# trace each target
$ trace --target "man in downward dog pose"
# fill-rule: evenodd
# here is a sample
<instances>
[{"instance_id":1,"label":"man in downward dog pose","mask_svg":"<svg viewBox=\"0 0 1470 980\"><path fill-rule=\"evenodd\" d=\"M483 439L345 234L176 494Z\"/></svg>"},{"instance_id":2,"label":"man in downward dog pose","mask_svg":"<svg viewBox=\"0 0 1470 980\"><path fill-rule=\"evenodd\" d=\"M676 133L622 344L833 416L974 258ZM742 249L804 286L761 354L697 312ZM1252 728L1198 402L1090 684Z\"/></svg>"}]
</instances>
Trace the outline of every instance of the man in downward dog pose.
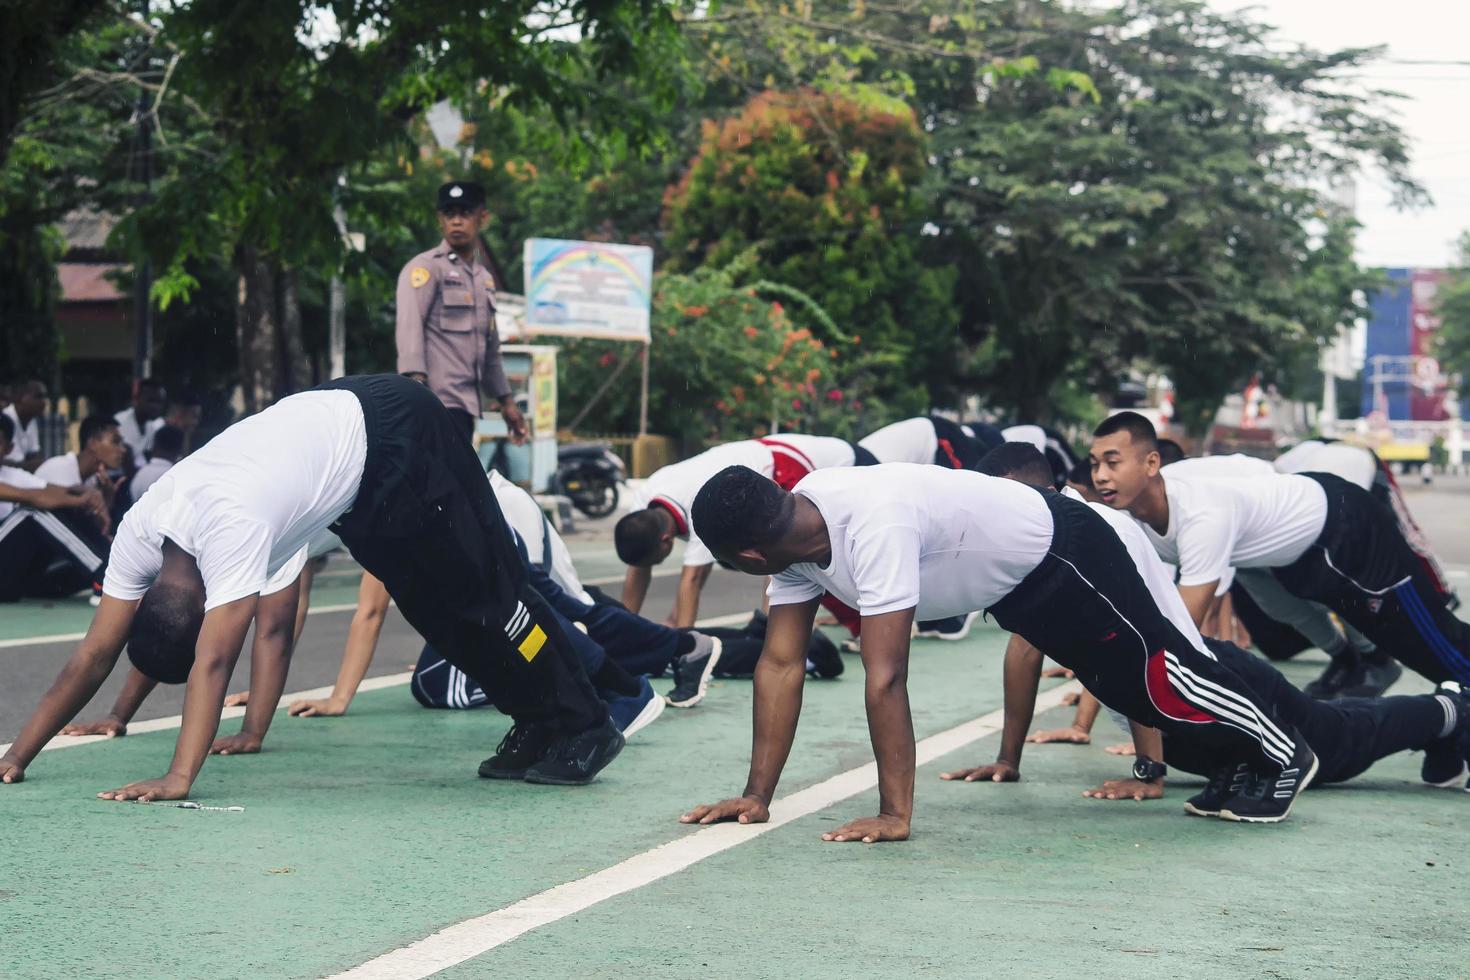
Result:
<instances>
[{"instance_id":1,"label":"man in downward dog pose","mask_svg":"<svg viewBox=\"0 0 1470 980\"><path fill-rule=\"evenodd\" d=\"M851 467L859 462L856 447L842 439L795 434L773 436L719 445L687 460L660 468L644 482L635 500L635 510L620 519L615 528L615 546L619 559L628 566L621 601L629 611L641 614L654 567L667 559L678 539L687 542L674 610L665 624L678 628L691 628L698 617L699 599L715 560L690 526L689 512L698 491L707 479L727 465L746 465L788 488L814 470L835 467Z\"/></svg>"},{"instance_id":2,"label":"man in downward dog pose","mask_svg":"<svg viewBox=\"0 0 1470 980\"><path fill-rule=\"evenodd\" d=\"M1297 793L1316 774L1316 758L1236 676L1183 636L1155 604L1121 541L1104 520L1079 501L982 474L894 463L860 475L837 470L813 474L788 493L749 469L731 466L705 485L696 501L692 520L716 556L750 574L772 574L768 639L755 675L754 744L749 776L743 796L696 808L680 818L685 822L764 821L795 733L804 674L802 654L819 596L828 591L862 612L868 717L878 769L881 810L878 817L851 821L823 839L873 841L907 839L912 814L915 744L905 685L912 620L986 609L998 622L1069 667L1102 702L1135 720L1135 738L1148 750L1146 725L1172 732L1186 730L1221 754L1221 771L1245 763L1248 775L1237 791L1194 800L1226 819L1271 823L1287 818Z\"/></svg>"},{"instance_id":3,"label":"man in downward dog pose","mask_svg":"<svg viewBox=\"0 0 1470 980\"><path fill-rule=\"evenodd\" d=\"M228 680L268 579L320 532L330 525L365 568L381 579L415 629L480 682L517 724L489 764L533 782L584 784L617 755L624 743L543 601L530 589L483 470L440 402L426 388L406 378L385 375L345 378L284 400L227 430L165 474L146 495L153 505L120 525L101 601L87 634L0 764L0 781L17 782L36 753L96 693L134 629L146 627L172 637L198 630L178 746L168 774L105 793L109 799L180 799L187 795L213 741Z\"/></svg>"},{"instance_id":4,"label":"man in downward dog pose","mask_svg":"<svg viewBox=\"0 0 1470 980\"><path fill-rule=\"evenodd\" d=\"M1470 774L1470 702L1451 684L1430 695L1319 701L1296 689L1270 664L1225 641L1199 638L1167 571L1136 523L1099 504L1099 515L1108 520L1123 541L1140 574L1166 615L1191 640L1199 639L1211 654L1241 677L1283 720L1295 726L1320 759L1320 770L1313 784L1345 781L1363 773L1377 760L1400 751L1425 750L1424 778L1430 786L1459 789ZM1005 726L996 763L943 773L942 780L1010 782L1020 779L1020 759L1033 713L1043 653L1015 636L1007 647L1005 667ZM1161 760L1168 766L1203 775L1216 775L1233 783L1245 776L1244 771L1221 770L1219 754L1190 738L1187 730L1163 735ZM1048 461L1025 445L1008 444L985 457L981 469L1035 487L1050 487ZM1095 798L1139 800L1162 797L1166 771L1147 758L1139 758L1131 778L1106 781L1101 788L1083 794ZM1208 816L1193 806L1186 803L1186 812Z\"/></svg>"},{"instance_id":5,"label":"man in downward dog pose","mask_svg":"<svg viewBox=\"0 0 1470 980\"><path fill-rule=\"evenodd\" d=\"M942 416L930 415L898 421L874 431L856 444L869 453L880 463L902 462L923 464L930 463L946 468L971 469L985 453L1004 440L998 432L989 426L965 427Z\"/></svg>"},{"instance_id":6,"label":"man in downward dog pose","mask_svg":"<svg viewBox=\"0 0 1470 980\"><path fill-rule=\"evenodd\" d=\"M1095 485L1109 504L1137 519L1161 558L1180 567L1180 593L1197 623L1231 567L1266 569L1293 596L1321 603L1340 615L1383 651L1435 683L1451 680L1470 685L1470 628L1449 611L1433 578L1404 538L1392 511L1367 491L1333 474L1263 475L1247 480L1160 473L1152 425L1136 413L1119 413L1098 427L1091 450Z\"/></svg>"}]
</instances>

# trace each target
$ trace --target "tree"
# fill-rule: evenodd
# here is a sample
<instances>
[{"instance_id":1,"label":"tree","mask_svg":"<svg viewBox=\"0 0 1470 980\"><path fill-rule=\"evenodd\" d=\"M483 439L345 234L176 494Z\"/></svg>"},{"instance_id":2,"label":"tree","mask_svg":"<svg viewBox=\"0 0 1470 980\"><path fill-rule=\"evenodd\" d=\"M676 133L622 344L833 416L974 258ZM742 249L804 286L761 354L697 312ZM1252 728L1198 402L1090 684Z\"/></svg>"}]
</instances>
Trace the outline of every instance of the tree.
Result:
<instances>
[{"instance_id":1,"label":"tree","mask_svg":"<svg viewBox=\"0 0 1470 980\"><path fill-rule=\"evenodd\" d=\"M161 303L187 298L195 283L187 268L192 260L227 258L241 283L236 311L241 382L247 408L254 411L304 381L300 305L302 273L322 274L340 266L344 250L333 216L339 176L354 177L396 154L407 171L416 153L406 123L435 102L451 96L516 106L544 105L559 122L590 119L599 133L636 131L638 120L615 106L609 81L626 74L643 72L656 90L663 63L656 55L672 20L660 0L561 0L552 4L510 0L481 5L468 17L464 5L443 0L391 5L380 0L340 0L325 6L305 0L270 0L244 5L224 0L196 0L167 10L158 20L161 44L181 55L172 83L198 106L218 139L217 152L193 159L162 182L152 203L134 214L124 232L145 246L164 270L154 291Z\"/></svg>"},{"instance_id":2,"label":"tree","mask_svg":"<svg viewBox=\"0 0 1470 980\"><path fill-rule=\"evenodd\" d=\"M34 94L60 82L65 76L60 53L67 40L109 5L106 0L0 0L0 166L5 163L16 132L26 115L26 106Z\"/></svg>"},{"instance_id":3,"label":"tree","mask_svg":"<svg viewBox=\"0 0 1470 980\"><path fill-rule=\"evenodd\" d=\"M886 361L891 370L878 386L887 397L909 398L953 351L952 275L945 269L923 267L917 256L923 222L919 199L910 192L924 173L924 136L907 106L868 88L834 93L805 88L794 92L766 92L751 100L736 117L706 124L700 149L681 181L668 193L665 224L668 267L675 270L723 266L753 249L757 259L755 275L802 289L830 314L841 332L821 338L828 342L854 337L869 347L894 355Z\"/></svg>"},{"instance_id":4,"label":"tree","mask_svg":"<svg viewBox=\"0 0 1470 980\"><path fill-rule=\"evenodd\" d=\"M1457 264L1450 272L1449 280L1440 287L1436 299L1436 311L1443 322L1436 335L1434 353L1439 360L1445 373L1459 375L1463 378L1470 378L1470 232L1465 232L1459 238Z\"/></svg>"}]
</instances>

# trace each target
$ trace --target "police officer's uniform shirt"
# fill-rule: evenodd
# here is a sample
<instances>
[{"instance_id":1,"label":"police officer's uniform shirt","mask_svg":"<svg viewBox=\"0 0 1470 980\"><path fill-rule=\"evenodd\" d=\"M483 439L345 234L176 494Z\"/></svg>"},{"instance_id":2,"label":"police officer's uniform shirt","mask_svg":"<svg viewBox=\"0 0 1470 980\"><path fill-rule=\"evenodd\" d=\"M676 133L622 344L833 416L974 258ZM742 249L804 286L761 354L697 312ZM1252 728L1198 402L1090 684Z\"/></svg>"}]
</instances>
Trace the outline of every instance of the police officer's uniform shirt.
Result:
<instances>
[{"instance_id":1,"label":"police officer's uniform shirt","mask_svg":"<svg viewBox=\"0 0 1470 980\"><path fill-rule=\"evenodd\" d=\"M489 476L491 487L507 523L519 535L526 547L529 560L538 566L546 561L546 546L551 552L548 573L554 582L566 593L587 605L594 605L593 598L582 585L564 541L546 519L539 505L529 493L506 479L497 471L491 470Z\"/></svg>"},{"instance_id":2,"label":"police officer's uniform shirt","mask_svg":"<svg viewBox=\"0 0 1470 980\"><path fill-rule=\"evenodd\" d=\"M40 453L39 418L33 418L27 426L21 425L16 408L13 404L4 408L4 413L11 419L14 429L11 450L5 457L5 462L22 462L27 456Z\"/></svg>"},{"instance_id":3,"label":"police officer's uniform shirt","mask_svg":"<svg viewBox=\"0 0 1470 980\"><path fill-rule=\"evenodd\" d=\"M499 400L511 392L499 354L499 338L495 326L494 282L488 270L477 261L467 266L445 242L411 259L398 277L396 335L399 374L424 373L431 389L448 408L465 411L477 419L482 414L482 391Z\"/></svg>"},{"instance_id":4,"label":"police officer's uniform shirt","mask_svg":"<svg viewBox=\"0 0 1470 980\"><path fill-rule=\"evenodd\" d=\"M938 440L932 421L926 417L917 417L890 424L859 440L858 444L869 451L881 463L918 463L933 464L938 447Z\"/></svg>"},{"instance_id":5,"label":"police officer's uniform shirt","mask_svg":"<svg viewBox=\"0 0 1470 980\"><path fill-rule=\"evenodd\" d=\"M1162 561L1138 523L1128 515L1105 504L1087 501L1074 489L1068 487L1061 491L1063 495L1085 503L1109 524L1125 546L1143 581L1158 608L1193 646L1212 658L1174 583L1174 570Z\"/></svg>"},{"instance_id":6,"label":"police officer's uniform shirt","mask_svg":"<svg viewBox=\"0 0 1470 980\"><path fill-rule=\"evenodd\" d=\"M773 476L774 464L771 450L757 441L745 440L717 446L685 461L660 468L631 493L633 509L655 506L665 507L674 518L678 536L687 539L683 562L684 566L703 566L715 563L713 555L697 536L697 529L691 528L689 515L696 495L707 481L728 466L743 465L769 478Z\"/></svg>"},{"instance_id":7,"label":"police officer's uniform shirt","mask_svg":"<svg viewBox=\"0 0 1470 980\"><path fill-rule=\"evenodd\" d=\"M828 592L866 617L914 608L918 620L940 619L986 609L1014 590L1048 553L1054 529L1050 511L1040 492L1016 481L922 464L884 464L874 467L817 471L800 482L794 491L819 509L830 535L831 564L799 563L774 576L767 592L771 605L806 602Z\"/></svg>"},{"instance_id":8,"label":"police officer's uniform shirt","mask_svg":"<svg viewBox=\"0 0 1470 980\"><path fill-rule=\"evenodd\" d=\"M47 481L19 467L0 465L0 483L22 490L42 489L47 485ZM14 503L7 501L0 501L0 520L7 518L16 507Z\"/></svg>"},{"instance_id":9,"label":"police officer's uniform shirt","mask_svg":"<svg viewBox=\"0 0 1470 980\"><path fill-rule=\"evenodd\" d=\"M135 463L141 466L147 451L151 450L153 439L157 432L166 423L163 418L154 418L141 427L137 421L135 409L130 407L114 414L114 419L118 425L121 438L131 449Z\"/></svg>"},{"instance_id":10,"label":"police officer's uniform shirt","mask_svg":"<svg viewBox=\"0 0 1470 980\"><path fill-rule=\"evenodd\" d=\"M1343 443L1326 443L1309 439L1278 457L1273 466L1278 473L1294 474L1316 472L1333 474L1366 490L1371 490L1379 471L1377 461L1373 453L1368 449Z\"/></svg>"},{"instance_id":11,"label":"police officer's uniform shirt","mask_svg":"<svg viewBox=\"0 0 1470 980\"><path fill-rule=\"evenodd\" d=\"M1225 580L1233 568L1282 567L1295 561L1314 543L1323 530L1327 515L1327 498L1321 485L1307 476L1264 474L1246 479L1179 473L1174 463L1162 471L1169 508L1167 533L1160 535L1144 522L1138 522L1161 559L1180 568L1179 585L1194 586Z\"/></svg>"},{"instance_id":12,"label":"police officer's uniform shirt","mask_svg":"<svg viewBox=\"0 0 1470 980\"><path fill-rule=\"evenodd\" d=\"M117 530L104 583L105 594L122 599L140 599L159 572L165 537L195 558L206 588L206 610L264 590L277 572L299 556L304 563L308 543L352 505L362 478L367 454L363 414L356 396L348 391L330 390L299 393L229 428L164 474L127 514Z\"/></svg>"}]
</instances>

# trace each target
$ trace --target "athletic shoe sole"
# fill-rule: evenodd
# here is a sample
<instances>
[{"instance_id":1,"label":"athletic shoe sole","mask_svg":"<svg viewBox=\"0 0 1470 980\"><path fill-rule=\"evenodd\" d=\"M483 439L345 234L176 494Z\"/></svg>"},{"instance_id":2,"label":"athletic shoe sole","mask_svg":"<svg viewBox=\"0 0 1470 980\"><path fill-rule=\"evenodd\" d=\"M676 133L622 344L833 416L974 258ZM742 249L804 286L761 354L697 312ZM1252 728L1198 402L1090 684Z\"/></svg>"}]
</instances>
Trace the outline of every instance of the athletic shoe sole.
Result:
<instances>
[{"instance_id":1,"label":"athletic shoe sole","mask_svg":"<svg viewBox=\"0 0 1470 980\"><path fill-rule=\"evenodd\" d=\"M641 710L623 731L624 739L630 738L636 733L657 719L663 712L667 705L662 697L654 696Z\"/></svg>"},{"instance_id":2,"label":"athletic shoe sole","mask_svg":"<svg viewBox=\"0 0 1470 980\"><path fill-rule=\"evenodd\" d=\"M965 617L964 626L959 630L953 633L944 633L936 631L921 631L916 633L917 637L953 642L962 640L966 638L978 613L973 611Z\"/></svg>"},{"instance_id":3,"label":"athletic shoe sole","mask_svg":"<svg viewBox=\"0 0 1470 980\"><path fill-rule=\"evenodd\" d=\"M515 770L504 770L488 769L482 764L478 771L478 775L482 778L504 780L524 780L527 769Z\"/></svg>"},{"instance_id":4,"label":"athletic shoe sole","mask_svg":"<svg viewBox=\"0 0 1470 980\"><path fill-rule=\"evenodd\" d=\"M1186 815L1208 818L1217 818L1221 816L1221 810L1210 810L1197 807L1187 800L1182 807Z\"/></svg>"},{"instance_id":5,"label":"athletic shoe sole","mask_svg":"<svg viewBox=\"0 0 1470 980\"><path fill-rule=\"evenodd\" d=\"M712 638L713 648L701 672L696 693L690 698L680 701L667 697L664 699L669 706L682 709L692 708L701 702L706 695L710 679L717 664L722 654L722 641L718 638Z\"/></svg>"},{"instance_id":6,"label":"athletic shoe sole","mask_svg":"<svg viewBox=\"0 0 1470 980\"><path fill-rule=\"evenodd\" d=\"M1296 792L1283 813L1269 817L1236 815L1232 811L1223 809L1219 813L1220 818L1226 821L1266 824L1282 822L1288 818L1298 798L1311 784L1319 769L1319 760L1313 752L1313 761Z\"/></svg>"}]
</instances>

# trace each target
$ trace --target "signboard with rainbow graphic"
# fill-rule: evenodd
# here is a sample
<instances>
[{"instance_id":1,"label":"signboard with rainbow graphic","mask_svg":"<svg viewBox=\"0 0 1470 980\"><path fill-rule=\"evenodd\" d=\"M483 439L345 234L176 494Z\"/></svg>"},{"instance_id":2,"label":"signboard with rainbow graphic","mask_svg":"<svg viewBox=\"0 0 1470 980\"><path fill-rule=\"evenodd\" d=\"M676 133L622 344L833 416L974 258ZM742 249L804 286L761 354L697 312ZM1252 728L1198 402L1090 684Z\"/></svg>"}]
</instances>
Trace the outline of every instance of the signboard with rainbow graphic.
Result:
<instances>
[{"instance_id":1,"label":"signboard with rainbow graphic","mask_svg":"<svg viewBox=\"0 0 1470 980\"><path fill-rule=\"evenodd\" d=\"M651 247L618 244L532 238L525 242L524 253L526 307L524 321L527 334L603 338L647 343L650 339L650 310L653 256Z\"/></svg>"}]
</instances>

